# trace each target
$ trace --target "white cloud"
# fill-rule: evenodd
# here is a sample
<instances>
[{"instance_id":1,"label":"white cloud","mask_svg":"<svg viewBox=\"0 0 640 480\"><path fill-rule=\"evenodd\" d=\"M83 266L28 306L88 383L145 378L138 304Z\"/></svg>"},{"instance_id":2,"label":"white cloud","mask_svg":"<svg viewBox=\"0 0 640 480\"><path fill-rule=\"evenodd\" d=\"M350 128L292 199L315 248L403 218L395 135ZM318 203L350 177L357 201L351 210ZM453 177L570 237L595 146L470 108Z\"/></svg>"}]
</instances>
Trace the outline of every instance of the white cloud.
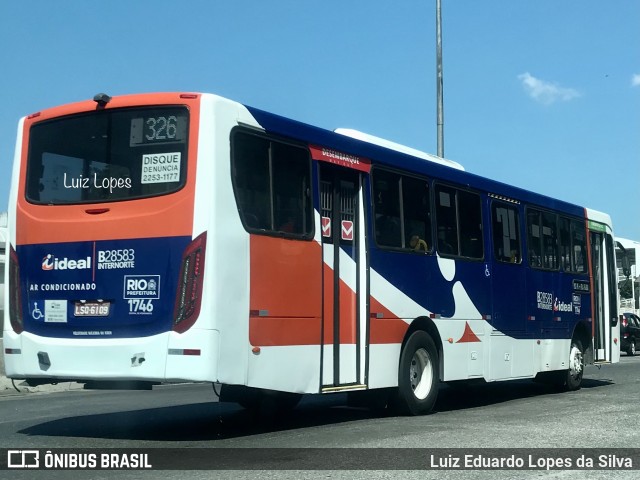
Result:
<instances>
[{"instance_id":1,"label":"white cloud","mask_svg":"<svg viewBox=\"0 0 640 480\"><path fill-rule=\"evenodd\" d=\"M522 83L525 90L530 97L536 101L545 105L549 105L558 101L568 101L581 96L581 95L576 89L562 87L556 84L536 78L527 72L518 76Z\"/></svg>"},{"instance_id":2,"label":"white cloud","mask_svg":"<svg viewBox=\"0 0 640 480\"><path fill-rule=\"evenodd\" d=\"M631 83L632 87L635 87L640 86L640 74L633 74Z\"/></svg>"}]
</instances>

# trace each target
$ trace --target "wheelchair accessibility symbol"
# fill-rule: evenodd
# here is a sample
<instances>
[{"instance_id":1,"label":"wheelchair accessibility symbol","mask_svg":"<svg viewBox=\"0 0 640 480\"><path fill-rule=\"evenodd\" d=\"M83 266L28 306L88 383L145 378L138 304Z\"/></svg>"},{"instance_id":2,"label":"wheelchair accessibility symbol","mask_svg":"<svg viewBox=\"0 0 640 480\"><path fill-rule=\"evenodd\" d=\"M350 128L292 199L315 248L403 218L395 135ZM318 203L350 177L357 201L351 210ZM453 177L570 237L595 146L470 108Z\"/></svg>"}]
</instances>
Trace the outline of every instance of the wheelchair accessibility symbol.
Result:
<instances>
[{"instance_id":1,"label":"wheelchair accessibility symbol","mask_svg":"<svg viewBox=\"0 0 640 480\"><path fill-rule=\"evenodd\" d=\"M34 302L34 307L31 313L31 315L34 320L38 320L42 318L44 315L42 311L38 308L38 302Z\"/></svg>"}]
</instances>

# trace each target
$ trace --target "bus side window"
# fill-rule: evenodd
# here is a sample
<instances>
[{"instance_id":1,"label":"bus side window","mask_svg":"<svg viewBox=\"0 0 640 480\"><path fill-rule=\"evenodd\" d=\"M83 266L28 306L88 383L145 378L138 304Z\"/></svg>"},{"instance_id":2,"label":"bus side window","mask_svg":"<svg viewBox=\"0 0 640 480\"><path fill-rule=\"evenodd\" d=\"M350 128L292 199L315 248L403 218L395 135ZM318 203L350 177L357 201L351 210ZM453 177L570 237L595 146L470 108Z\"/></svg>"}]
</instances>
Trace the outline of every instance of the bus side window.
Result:
<instances>
[{"instance_id":1,"label":"bus side window","mask_svg":"<svg viewBox=\"0 0 640 480\"><path fill-rule=\"evenodd\" d=\"M529 265L535 268L539 268L551 270L557 270L559 266L558 239L558 220L555 214L530 208L527 212L528 252Z\"/></svg>"},{"instance_id":2,"label":"bus side window","mask_svg":"<svg viewBox=\"0 0 640 480\"><path fill-rule=\"evenodd\" d=\"M407 176L402 176L403 219L404 223L404 247L409 248L417 252L428 252L433 244L431 236L431 211L429 185L426 180Z\"/></svg>"},{"instance_id":3,"label":"bus side window","mask_svg":"<svg viewBox=\"0 0 640 480\"><path fill-rule=\"evenodd\" d=\"M374 173L375 221L376 241L378 245L389 247L402 248L402 231L400 213L400 175L393 173L380 170Z\"/></svg>"},{"instance_id":4,"label":"bus side window","mask_svg":"<svg viewBox=\"0 0 640 480\"><path fill-rule=\"evenodd\" d=\"M458 190L458 219L460 235L460 255L464 257L475 259L481 259L484 255L484 246L482 230L482 217L480 196L478 194L462 190Z\"/></svg>"},{"instance_id":5,"label":"bus side window","mask_svg":"<svg viewBox=\"0 0 640 480\"><path fill-rule=\"evenodd\" d=\"M568 272L572 271L571 258L571 247L570 224L570 220L564 217L560 217L559 221L560 264L563 271Z\"/></svg>"},{"instance_id":6,"label":"bus side window","mask_svg":"<svg viewBox=\"0 0 640 480\"><path fill-rule=\"evenodd\" d=\"M541 258L539 254L539 253L535 247L533 247L529 249L529 262L530 266L535 267L541 267L542 265Z\"/></svg>"},{"instance_id":7,"label":"bus side window","mask_svg":"<svg viewBox=\"0 0 640 480\"><path fill-rule=\"evenodd\" d=\"M286 233L301 234L307 234L311 232L312 223L310 211L311 204L308 153L303 149L282 143L272 142L273 186L274 226L275 230Z\"/></svg>"},{"instance_id":8,"label":"bus side window","mask_svg":"<svg viewBox=\"0 0 640 480\"><path fill-rule=\"evenodd\" d=\"M445 254L453 255L457 253L456 249L451 242L452 238L451 231L447 232L447 230L443 227L438 227L438 252Z\"/></svg>"},{"instance_id":9,"label":"bus side window","mask_svg":"<svg viewBox=\"0 0 640 480\"><path fill-rule=\"evenodd\" d=\"M400 225L399 218L386 215L380 215L376 217L377 230L376 228L377 241L380 245L400 247L401 230Z\"/></svg>"},{"instance_id":10,"label":"bus side window","mask_svg":"<svg viewBox=\"0 0 640 480\"><path fill-rule=\"evenodd\" d=\"M438 252L449 255L459 255L458 242L458 229L456 199L456 190L452 188L440 185L436 185L435 189L436 195L436 220L438 236L437 241Z\"/></svg>"},{"instance_id":11,"label":"bus side window","mask_svg":"<svg viewBox=\"0 0 640 480\"><path fill-rule=\"evenodd\" d=\"M269 197L269 143L266 139L253 135L242 133L237 133L234 138L233 165L233 174L237 198L238 208L246 226L253 229L266 230L270 228L270 219L271 215Z\"/></svg>"},{"instance_id":12,"label":"bus side window","mask_svg":"<svg viewBox=\"0 0 640 480\"><path fill-rule=\"evenodd\" d=\"M476 193L443 185L436 185L435 189L436 197L436 220L438 235L437 243L438 252L448 255L459 256L471 259L480 259L484 257L484 245L482 229L482 216L480 195Z\"/></svg>"},{"instance_id":13,"label":"bus side window","mask_svg":"<svg viewBox=\"0 0 640 480\"><path fill-rule=\"evenodd\" d=\"M528 256L527 256L529 264L532 267L538 268L542 267L541 254L542 250L541 233L541 225L540 212L532 209L527 212L527 228L528 236L527 240Z\"/></svg>"},{"instance_id":14,"label":"bus side window","mask_svg":"<svg viewBox=\"0 0 640 480\"><path fill-rule=\"evenodd\" d=\"M272 233L280 235L311 238L313 229L310 171L311 160L308 151L304 148L273 140L251 132L238 131L232 135L232 175L237 206L245 228L260 233Z\"/></svg>"},{"instance_id":15,"label":"bus side window","mask_svg":"<svg viewBox=\"0 0 640 480\"><path fill-rule=\"evenodd\" d=\"M431 211L429 185L427 179L376 169L373 175L373 191L375 215L375 229L376 243L380 246L401 249L412 252L428 253L432 247L431 218Z\"/></svg>"},{"instance_id":16,"label":"bus side window","mask_svg":"<svg viewBox=\"0 0 640 480\"><path fill-rule=\"evenodd\" d=\"M585 225L583 220L571 220L571 229L572 263L573 271L577 273L587 273L586 264L587 266L586 257L586 246Z\"/></svg>"},{"instance_id":17,"label":"bus side window","mask_svg":"<svg viewBox=\"0 0 640 480\"><path fill-rule=\"evenodd\" d=\"M543 227L542 231L544 252L543 263L543 268L556 270L559 266L558 255L558 243L557 220L557 216L554 214L546 212L542 212L542 217Z\"/></svg>"},{"instance_id":18,"label":"bus side window","mask_svg":"<svg viewBox=\"0 0 640 480\"><path fill-rule=\"evenodd\" d=\"M493 228L492 235L493 240L494 256L498 261L512 263L520 263L521 259L520 232L519 216L517 208L510 205L494 202L492 206L492 224Z\"/></svg>"}]
</instances>

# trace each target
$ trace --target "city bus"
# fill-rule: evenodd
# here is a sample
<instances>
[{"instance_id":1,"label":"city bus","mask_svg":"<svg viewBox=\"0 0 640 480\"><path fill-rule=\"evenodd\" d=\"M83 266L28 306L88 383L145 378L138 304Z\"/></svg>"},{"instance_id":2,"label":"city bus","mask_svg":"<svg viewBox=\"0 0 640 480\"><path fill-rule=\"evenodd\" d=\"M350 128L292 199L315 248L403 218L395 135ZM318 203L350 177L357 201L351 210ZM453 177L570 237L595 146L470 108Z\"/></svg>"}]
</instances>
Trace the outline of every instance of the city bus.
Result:
<instances>
[{"instance_id":1,"label":"city bus","mask_svg":"<svg viewBox=\"0 0 640 480\"><path fill-rule=\"evenodd\" d=\"M266 400L293 407L302 394L348 393L348 399L374 401L411 415L431 413L442 382L542 379L572 391L580 387L585 364L618 362L620 356L615 252L611 218L606 214L469 173L461 165L352 130L328 131L207 93L160 93L123 96L96 95L93 99L39 111L20 119L10 188L4 327L4 356L7 376L34 384L60 381L123 382L136 386L170 382L211 382L222 400L253 407Z\"/></svg>"}]
</instances>

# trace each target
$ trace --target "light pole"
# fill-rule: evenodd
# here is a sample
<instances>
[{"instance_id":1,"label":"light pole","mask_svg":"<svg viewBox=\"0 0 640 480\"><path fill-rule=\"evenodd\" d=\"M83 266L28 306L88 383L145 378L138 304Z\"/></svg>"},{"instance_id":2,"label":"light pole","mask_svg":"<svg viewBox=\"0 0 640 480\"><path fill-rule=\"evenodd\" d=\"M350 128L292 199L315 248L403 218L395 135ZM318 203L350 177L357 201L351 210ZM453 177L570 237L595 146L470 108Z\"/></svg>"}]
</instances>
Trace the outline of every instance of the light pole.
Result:
<instances>
[{"instance_id":1,"label":"light pole","mask_svg":"<svg viewBox=\"0 0 640 480\"><path fill-rule=\"evenodd\" d=\"M443 129L444 125L443 102L443 81L442 58L442 39L441 16L441 0L436 0L436 43L437 77L437 155L442 158L444 155L444 134Z\"/></svg>"}]
</instances>

